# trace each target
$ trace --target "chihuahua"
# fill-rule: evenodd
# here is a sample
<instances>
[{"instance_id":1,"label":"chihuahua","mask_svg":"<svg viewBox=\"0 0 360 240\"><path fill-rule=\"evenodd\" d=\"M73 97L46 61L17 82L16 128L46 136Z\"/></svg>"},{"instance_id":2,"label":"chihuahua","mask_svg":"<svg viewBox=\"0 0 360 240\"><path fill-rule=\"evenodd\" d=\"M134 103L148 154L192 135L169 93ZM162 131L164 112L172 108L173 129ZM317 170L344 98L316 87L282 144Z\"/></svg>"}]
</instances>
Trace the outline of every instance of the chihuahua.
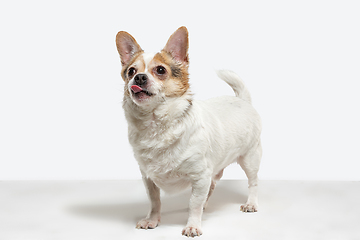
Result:
<instances>
[{"instance_id":1,"label":"chihuahua","mask_svg":"<svg viewBox=\"0 0 360 240\"><path fill-rule=\"evenodd\" d=\"M201 218L204 210L217 182L222 176L224 168L232 163L237 162L245 172L248 178L249 194L247 202L239 208L244 212L256 212L258 208L257 192L258 186L258 173L262 151L260 140L261 126L260 117L252 105L250 95L242 81L233 71L223 70L217 72L218 77L230 85L235 92L235 96L225 96L214 98L204 101L193 100L192 94L189 88L188 32L186 27L180 27L170 37L164 48L159 53L145 53L136 41L128 32L120 31L115 38L122 65L121 76L125 82L123 106L128 125L128 135L129 141L133 148L151 204L151 208L147 216L138 222L136 227L140 229L151 229L157 227L160 221L160 188L166 192L176 192L191 186L192 192L189 203L189 217L182 234L189 237L193 237L202 235L201 224Z\"/></svg>"}]
</instances>

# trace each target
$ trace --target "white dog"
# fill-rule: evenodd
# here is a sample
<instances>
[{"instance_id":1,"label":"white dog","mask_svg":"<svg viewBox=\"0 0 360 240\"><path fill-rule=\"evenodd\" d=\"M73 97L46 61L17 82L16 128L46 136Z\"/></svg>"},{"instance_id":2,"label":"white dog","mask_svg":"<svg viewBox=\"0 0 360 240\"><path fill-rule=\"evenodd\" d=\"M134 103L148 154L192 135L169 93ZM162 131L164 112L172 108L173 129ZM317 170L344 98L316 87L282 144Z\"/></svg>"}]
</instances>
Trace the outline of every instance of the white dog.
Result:
<instances>
[{"instance_id":1,"label":"white dog","mask_svg":"<svg viewBox=\"0 0 360 240\"><path fill-rule=\"evenodd\" d=\"M262 152L260 140L261 126L260 117L251 104L251 98L241 79L233 72L224 70L218 72L218 76L232 87L236 96L226 96L210 99L206 101L194 101L189 89L188 76L188 32L185 27L181 27L171 36L163 50L154 54L145 53L131 35L121 30L116 37L116 42L122 65L122 77L125 82L125 88L123 106L128 124L128 136L134 152L135 157L138 162L151 203L151 209L147 217L137 222L137 228L147 229L156 227L160 220L160 188L167 192L173 192L192 186L192 193L189 204L189 217L186 227L182 230L183 235L191 237L202 235L201 218L208 199L215 188L216 181L221 178L224 168L235 162L239 163L248 177L249 189L249 196L246 204L241 206L241 210L245 212L256 212L258 207L257 198L258 172Z\"/></svg>"}]
</instances>

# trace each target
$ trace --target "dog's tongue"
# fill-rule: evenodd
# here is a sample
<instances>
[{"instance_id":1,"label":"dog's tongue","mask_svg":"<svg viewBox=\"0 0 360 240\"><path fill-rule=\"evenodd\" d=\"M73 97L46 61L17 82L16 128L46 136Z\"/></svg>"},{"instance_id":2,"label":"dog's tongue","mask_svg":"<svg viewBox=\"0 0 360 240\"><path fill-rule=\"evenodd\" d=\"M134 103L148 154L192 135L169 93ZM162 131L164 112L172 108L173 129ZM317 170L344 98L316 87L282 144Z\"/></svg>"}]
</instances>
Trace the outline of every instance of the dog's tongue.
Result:
<instances>
[{"instance_id":1,"label":"dog's tongue","mask_svg":"<svg viewBox=\"0 0 360 240\"><path fill-rule=\"evenodd\" d=\"M142 91L143 89L140 87L136 85L132 85L131 88L134 93L137 93Z\"/></svg>"}]
</instances>

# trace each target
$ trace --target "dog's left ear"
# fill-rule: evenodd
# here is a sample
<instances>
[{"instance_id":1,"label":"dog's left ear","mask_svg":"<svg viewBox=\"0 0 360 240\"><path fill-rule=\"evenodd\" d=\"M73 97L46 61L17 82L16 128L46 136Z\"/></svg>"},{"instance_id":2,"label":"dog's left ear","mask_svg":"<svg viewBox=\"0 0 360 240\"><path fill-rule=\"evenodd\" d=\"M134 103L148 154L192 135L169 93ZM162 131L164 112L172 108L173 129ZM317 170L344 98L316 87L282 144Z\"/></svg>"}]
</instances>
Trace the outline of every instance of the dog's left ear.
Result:
<instances>
[{"instance_id":1,"label":"dog's left ear","mask_svg":"<svg viewBox=\"0 0 360 240\"><path fill-rule=\"evenodd\" d=\"M183 27L178 28L170 37L166 45L163 50L164 51L170 53L173 58L183 63L188 64L188 32L187 28L183 26Z\"/></svg>"}]
</instances>

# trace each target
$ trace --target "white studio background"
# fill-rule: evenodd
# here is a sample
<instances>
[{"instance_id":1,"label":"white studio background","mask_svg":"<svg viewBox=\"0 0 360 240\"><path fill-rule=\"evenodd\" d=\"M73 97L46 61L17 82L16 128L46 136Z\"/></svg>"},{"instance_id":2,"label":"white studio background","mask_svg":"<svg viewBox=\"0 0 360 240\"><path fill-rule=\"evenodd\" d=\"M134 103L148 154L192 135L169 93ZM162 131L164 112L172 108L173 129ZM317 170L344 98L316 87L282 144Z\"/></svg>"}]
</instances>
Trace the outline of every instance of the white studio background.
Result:
<instances>
[{"instance_id":1,"label":"white studio background","mask_svg":"<svg viewBox=\"0 0 360 240\"><path fill-rule=\"evenodd\" d=\"M264 130L262 135L264 152L260 175L260 179L319 180L360 180L359 129L360 33L360 2L354 1L189 1L86 1L82 0L42 1L4 1L0 2L0 65L0 180L35 180L140 179L140 173L127 140L127 124L124 118L122 107L123 82L120 76L120 62L115 45L115 36L118 31L125 30L132 34L145 51L160 51L169 37L180 26L187 26L190 33L190 63L191 85L196 99L203 99L226 94L233 94L231 88L216 77L214 70L224 68L232 69L241 76L251 92L254 105L262 117ZM225 178L244 180L245 176L239 166L233 165L225 173Z\"/></svg>"}]
</instances>

